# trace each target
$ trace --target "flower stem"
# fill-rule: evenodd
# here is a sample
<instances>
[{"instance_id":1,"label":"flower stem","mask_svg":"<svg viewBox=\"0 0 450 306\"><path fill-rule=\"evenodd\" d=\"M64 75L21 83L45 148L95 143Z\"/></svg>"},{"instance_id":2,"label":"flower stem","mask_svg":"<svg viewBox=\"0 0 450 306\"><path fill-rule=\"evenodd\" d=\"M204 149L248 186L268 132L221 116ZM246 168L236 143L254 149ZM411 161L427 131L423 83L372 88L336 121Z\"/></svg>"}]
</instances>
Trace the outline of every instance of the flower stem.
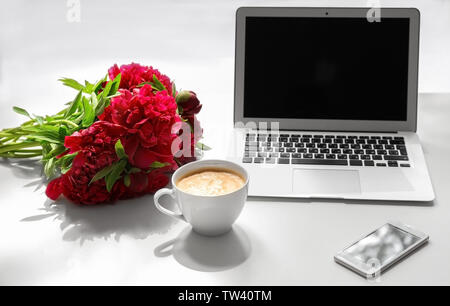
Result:
<instances>
[{"instance_id":1,"label":"flower stem","mask_svg":"<svg viewBox=\"0 0 450 306\"><path fill-rule=\"evenodd\" d=\"M40 143L38 142L25 142L21 143L15 143L7 144L0 146L0 154L3 153L16 150L25 148L36 147L40 146Z\"/></svg>"}]
</instances>

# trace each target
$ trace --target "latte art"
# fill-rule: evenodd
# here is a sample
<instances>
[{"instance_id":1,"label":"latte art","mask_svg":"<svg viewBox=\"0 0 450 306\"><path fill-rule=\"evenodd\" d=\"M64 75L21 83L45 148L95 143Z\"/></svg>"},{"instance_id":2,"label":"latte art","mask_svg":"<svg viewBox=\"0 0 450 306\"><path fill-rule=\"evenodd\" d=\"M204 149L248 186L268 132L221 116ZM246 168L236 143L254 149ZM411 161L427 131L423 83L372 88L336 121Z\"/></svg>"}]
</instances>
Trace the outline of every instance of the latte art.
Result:
<instances>
[{"instance_id":1,"label":"latte art","mask_svg":"<svg viewBox=\"0 0 450 306\"><path fill-rule=\"evenodd\" d=\"M202 196L217 196L231 193L241 188L245 183L244 179L240 176L234 173L222 170L214 170L209 169L187 175L178 181L177 187L184 192L195 195Z\"/></svg>"}]
</instances>

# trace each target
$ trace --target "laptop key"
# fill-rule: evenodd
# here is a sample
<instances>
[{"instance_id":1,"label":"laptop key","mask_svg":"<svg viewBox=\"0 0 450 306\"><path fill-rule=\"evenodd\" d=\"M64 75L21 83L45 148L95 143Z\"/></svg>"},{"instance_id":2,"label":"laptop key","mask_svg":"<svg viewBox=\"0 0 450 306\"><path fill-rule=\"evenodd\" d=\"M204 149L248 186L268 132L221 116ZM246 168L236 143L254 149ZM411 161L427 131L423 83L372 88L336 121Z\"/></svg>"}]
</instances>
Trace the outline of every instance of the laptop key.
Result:
<instances>
[{"instance_id":1,"label":"laptop key","mask_svg":"<svg viewBox=\"0 0 450 306\"><path fill-rule=\"evenodd\" d=\"M279 158L278 160L278 164L288 164L290 163L290 159L283 158Z\"/></svg>"},{"instance_id":2,"label":"laptop key","mask_svg":"<svg viewBox=\"0 0 450 306\"><path fill-rule=\"evenodd\" d=\"M296 149L294 148L289 148L291 147L287 148L286 147L286 152L293 153L297 152L296 151Z\"/></svg>"},{"instance_id":3,"label":"laptop key","mask_svg":"<svg viewBox=\"0 0 450 306\"><path fill-rule=\"evenodd\" d=\"M410 164L402 163L401 165L400 163L400 167L410 167Z\"/></svg>"},{"instance_id":4,"label":"laptop key","mask_svg":"<svg viewBox=\"0 0 450 306\"><path fill-rule=\"evenodd\" d=\"M269 153L268 156L272 158L278 158L279 157L279 153Z\"/></svg>"},{"instance_id":5,"label":"laptop key","mask_svg":"<svg viewBox=\"0 0 450 306\"><path fill-rule=\"evenodd\" d=\"M403 161L409 161L408 156L402 155L385 155L384 158L384 160Z\"/></svg>"},{"instance_id":6,"label":"laptop key","mask_svg":"<svg viewBox=\"0 0 450 306\"><path fill-rule=\"evenodd\" d=\"M374 166L374 161L370 160L366 160L365 162L364 160L364 166Z\"/></svg>"},{"instance_id":7,"label":"laptop key","mask_svg":"<svg viewBox=\"0 0 450 306\"><path fill-rule=\"evenodd\" d=\"M376 166L381 167L386 167L386 163L376 163Z\"/></svg>"},{"instance_id":8,"label":"laptop key","mask_svg":"<svg viewBox=\"0 0 450 306\"><path fill-rule=\"evenodd\" d=\"M264 158L256 157L258 158L254 158L253 162L256 163L263 163L264 162Z\"/></svg>"},{"instance_id":9,"label":"laptop key","mask_svg":"<svg viewBox=\"0 0 450 306\"><path fill-rule=\"evenodd\" d=\"M342 150L341 152L341 149L332 149L331 152L333 154L341 154Z\"/></svg>"},{"instance_id":10,"label":"laptop key","mask_svg":"<svg viewBox=\"0 0 450 306\"><path fill-rule=\"evenodd\" d=\"M308 152L309 153L319 153L319 150L315 148L311 148L313 149L309 149Z\"/></svg>"},{"instance_id":11,"label":"laptop key","mask_svg":"<svg viewBox=\"0 0 450 306\"><path fill-rule=\"evenodd\" d=\"M274 164L276 160L274 159L276 158L266 158L265 161L265 163L270 164Z\"/></svg>"},{"instance_id":12,"label":"laptop key","mask_svg":"<svg viewBox=\"0 0 450 306\"><path fill-rule=\"evenodd\" d=\"M391 167L398 167L398 165L397 161L388 161L388 166Z\"/></svg>"},{"instance_id":13,"label":"laptop key","mask_svg":"<svg viewBox=\"0 0 450 306\"><path fill-rule=\"evenodd\" d=\"M344 149L343 152L345 154L351 154L354 152L350 149Z\"/></svg>"},{"instance_id":14,"label":"laptop key","mask_svg":"<svg viewBox=\"0 0 450 306\"><path fill-rule=\"evenodd\" d=\"M350 166L362 166L363 164L364 163L360 160L350 160Z\"/></svg>"},{"instance_id":15,"label":"laptop key","mask_svg":"<svg viewBox=\"0 0 450 306\"><path fill-rule=\"evenodd\" d=\"M346 160L347 158L347 154L340 154L336 157L339 159L341 159Z\"/></svg>"},{"instance_id":16,"label":"laptop key","mask_svg":"<svg viewBox=\"0 0 450 306\"><path fill-rule=\"evenodd\" d=\"M314 158L319 159L323 159L324 158L324 154L316 154L315 153Z\"/></svg>"},{"instance_id":17,"label":"laptop key","mask_svg":"<svg viewBox=\"0 0 450 306\"><path fill-rule=\"evenodd\" d=\"M243 163L252 163L252 160L254 160L250 157L244 157L243 159Z\"/></svg>"},{"instance_id":18,"label":"laptop key","mask_svg":"<svg viewBox=\"0 0 450 306\"><path fill-rule=\"evenodd\" d=\"M347 166L348 164L347 160L340 160L334 159L336 160L326 159L292 159L291 162L293 164L301 164L320 165L343 165Z\"/></svg>"},{"instance_id":19,"label":"laptop key","mask_svg":"<svg viewBox=\"0 0 450 306\"><path fill-rule=\"evenodd\" d=\"M399 152L396 150L389 150L389 154L392 155L399 155Z\"/></svg>"},{"instance_id":20,"label":"laptop key","mask_svg":"<svg viewBox=\"0 0 450 306\"><path fill-rule=\"evenodd\" d=\"M382 160L382 156L380 155L372 155L372 159L375 160Z\"/></svg>"},{"instance_id":21,"label":"laptop key","mask_svg":"<svg viewBox=\"0 0 450 306\"><path fill-rule=\"evenodd\" d=\"M328 149L320 149L320 153L326 154L330 153L330 150Z\"/></svg>"},{"instance_id":22,"label":"laptop key","mask_svg":"<svg viewBox=\"0 0 450 306\"><path fill-rule=\"evenodd\" d=\"M326 159L336 159L336 155L334 154L326 154Z\"/></svg>"},{"instance_id":23,"label":"laptop key","mask_svg":"<svg viewBox=\"0 0 450 306\"><path fill-rule=\"evenodd\" d=\"M281 153L280 156L282 158L290 158L290 153Z\"/></svg>"},{"instance_id":24,"label":"laptop key","mask_svg":"<svg viewBox=\"0 0 450 306\"><path fill-rule=\"evenodd\" d=\"M312 159L313 158L313 154L309 153L305 153L307 154L303 154L303 158L308 159Z\"/></svg>"},{"instance_id":25,"label":"laptop key","mask_svg":"<svg viewBox=\"0 0 450 306\"><path fill-rule=\"evenodd\" d=\"M302 154L300 153L292 153L292 158L301 158L302 156Z\"/></svg>"},{"instance_id":26,"label":"laptop key","mask_svg":"<svg viewBox=\"0 0 450 306\"><path fill-rule=\"evenodd\" d=\"M297 153L307 153L307 149L305 148L298 148L297 151Z\"/></svg>"},{"instance_id":27,"label":"laptop key","mask_svg":"<svg viewBox=\"0 0 450 306\"><path fill-rule=\"evenodd\" d=\"M350 154L352 155L349 155L349 159L352 160L358 160L359 158L359 156L354 154Z\"/></svg>"},{"instance_id":28,"label":"laptop key","mask_svg":"<svg viewBox=\"0 0 450 306\"><path fill-rule=\"evenodd\" d=\"M371 159L370 155L361 155L360 159L361 157L361 160L370 160Z\"/></svg>"},{"instance_id":29,"label":"laptop key","mask_svg":"<svg viewBox=\"0 0 450 306\"><path fill-rule=\"evenodd\" d=\"M354 150L354 154L364 154L364 150L360 149L356 150Z\"/></svg>"},{"instance_id":30,"label":"laptop key","mask_svg":"<svg viewBox=\"0 0 450 306\"><path fill-rule=\"evenodd\" d=\"M394 145L392 144L400 145L398 144L403 145L405 144L405 141L403 140L391 140L390 139L389 144Z\"/></svg>"}]
</instances>

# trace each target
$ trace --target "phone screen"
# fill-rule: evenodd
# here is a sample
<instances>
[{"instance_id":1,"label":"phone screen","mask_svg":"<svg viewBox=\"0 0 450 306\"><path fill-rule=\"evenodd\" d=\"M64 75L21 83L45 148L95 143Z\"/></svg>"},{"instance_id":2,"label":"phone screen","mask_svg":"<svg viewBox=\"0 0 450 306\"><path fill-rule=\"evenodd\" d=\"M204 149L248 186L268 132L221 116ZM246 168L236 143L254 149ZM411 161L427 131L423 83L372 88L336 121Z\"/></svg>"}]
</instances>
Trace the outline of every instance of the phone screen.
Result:
<instances>
[{"instance_id":1,"label":"phone screen","mask_svg":"<svg viewBox=\"0 0 450 306\"><path fill-rule=\"evenodd\" d=\"M396 257L402 252L419 241L420 238L396 227L390 224L386 224L354 244L343 251L343 254L354 258L363 263L369 263L370 261L377 260L382 266L388 261Z\"/></svg>"}]
</instances>

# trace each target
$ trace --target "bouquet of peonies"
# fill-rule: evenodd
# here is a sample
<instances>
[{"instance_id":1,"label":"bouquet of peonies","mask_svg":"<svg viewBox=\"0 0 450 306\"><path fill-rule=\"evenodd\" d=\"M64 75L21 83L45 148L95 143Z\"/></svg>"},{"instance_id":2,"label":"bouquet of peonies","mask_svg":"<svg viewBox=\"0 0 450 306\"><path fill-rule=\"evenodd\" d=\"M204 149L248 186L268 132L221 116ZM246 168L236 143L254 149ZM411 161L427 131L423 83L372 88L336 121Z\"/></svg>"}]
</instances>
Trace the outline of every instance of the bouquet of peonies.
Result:
<instances>
[{"instance_id":1,"label":"bouquet of peonies","mask_svg":"<svg viewBox=\"0 0 450 306\"><path fill-rule=\"evenodd\" d=\"M195 159L195 149L208 149L198 141L203 134L196 116L202 106L194 93L190 91L177 91L174 83L165 75L153 68L133 63L119 67L115 65L109 69L107 76L95 83L87 82L83 85L72 79L61 79L62 83L79 91L74 100L67 104L66 108L53 116L32 116L23 108L13 107L17 113L27 116L30 120L18 127L0 130L0 157L13 158L28 158L41 156L46 176L52 179L46 189L47 196L55 201L61 194L75 203L89 205L130 198L154 192L168 184L168 175L179 166ZM175 141L181 137L188 137L188 141ZM182 125L188 125L188 130Z\"/></svg>"}]
</instances>

